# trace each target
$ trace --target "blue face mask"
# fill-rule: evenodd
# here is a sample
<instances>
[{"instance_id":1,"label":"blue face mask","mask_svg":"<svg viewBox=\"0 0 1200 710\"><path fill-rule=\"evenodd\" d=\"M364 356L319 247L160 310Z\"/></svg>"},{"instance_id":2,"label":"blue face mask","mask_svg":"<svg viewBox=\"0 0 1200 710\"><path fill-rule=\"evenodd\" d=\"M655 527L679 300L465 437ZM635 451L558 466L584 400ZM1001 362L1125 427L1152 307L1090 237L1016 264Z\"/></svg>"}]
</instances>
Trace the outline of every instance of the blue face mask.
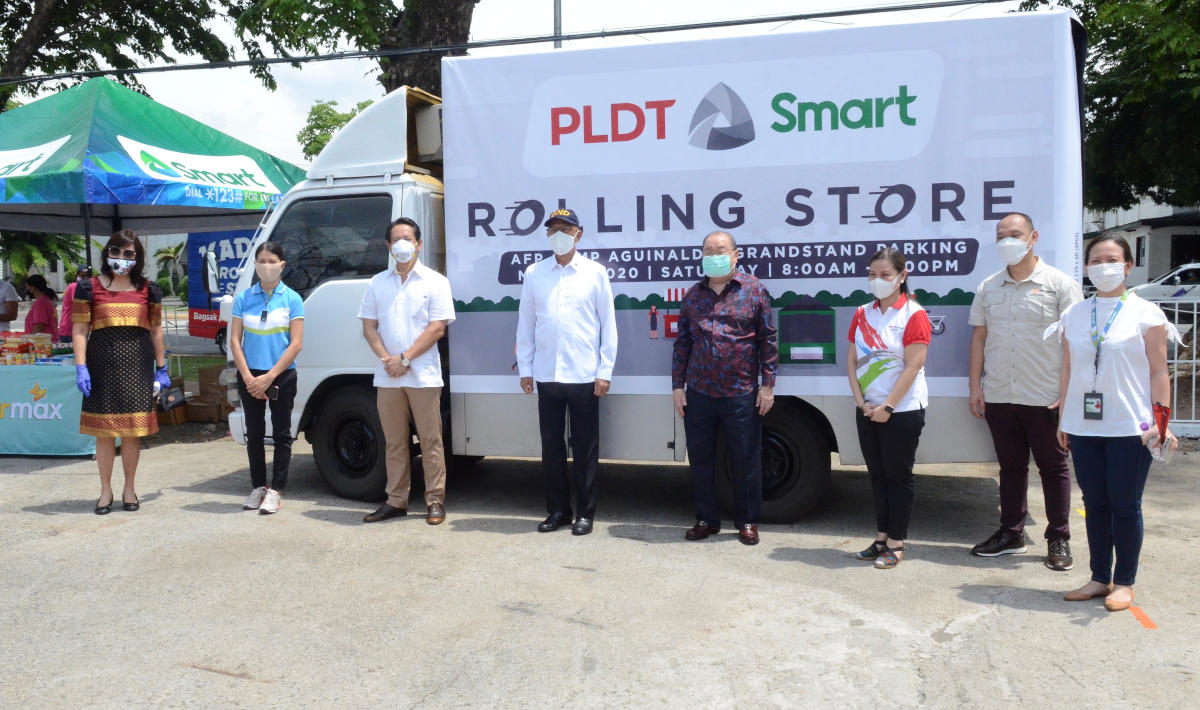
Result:
<instances>
[{"instance_id":1,"label":"blue face mask","mask_svg":"<svg viewBox=\"0 0 1200 710\"><path fill-rule=\"evenodd\" d=\"M711 278L720 278L729 274L731 270L731 258L729 254L721 254L719 255L707 255L702 258L702 267L705 275Z\"/></svg>"}]
</instances>

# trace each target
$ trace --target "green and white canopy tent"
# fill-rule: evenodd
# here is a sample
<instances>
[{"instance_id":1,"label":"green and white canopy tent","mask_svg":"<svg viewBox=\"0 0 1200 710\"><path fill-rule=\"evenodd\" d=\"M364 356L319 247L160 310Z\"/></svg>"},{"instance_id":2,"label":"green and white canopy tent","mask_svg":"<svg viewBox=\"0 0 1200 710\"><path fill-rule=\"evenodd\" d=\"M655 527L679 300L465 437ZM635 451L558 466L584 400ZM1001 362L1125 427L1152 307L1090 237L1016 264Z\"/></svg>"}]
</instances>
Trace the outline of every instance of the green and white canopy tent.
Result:
<instances>
[{"instance_id":1,"label":"green and white canopy tent","mask_svg":"<svg viewBox=\"0 0 1200 710\"><path fill-rule=\"evenodd\" d=\"M254 229L267 209L306 174L303 170L109 80L99 78L0 114L0 229L105 235L122 228L145 234Z\"/></svg>"}]
</instances>

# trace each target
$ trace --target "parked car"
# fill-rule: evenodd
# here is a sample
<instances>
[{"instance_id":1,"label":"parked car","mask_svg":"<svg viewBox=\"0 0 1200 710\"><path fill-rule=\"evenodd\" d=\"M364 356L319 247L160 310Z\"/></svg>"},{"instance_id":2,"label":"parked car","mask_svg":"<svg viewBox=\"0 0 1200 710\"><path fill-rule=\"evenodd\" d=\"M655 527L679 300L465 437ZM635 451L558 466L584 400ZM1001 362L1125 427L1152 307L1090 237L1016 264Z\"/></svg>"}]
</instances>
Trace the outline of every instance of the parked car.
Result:
<instances>
[{"instance_id":1,"label":"parked car","mask_svg":"<svg viewBox=\"0 0 1200 710\"><path fill-rule=\"evenodd\" d=\"M1200 261L1182 265L1144 284L1130 288L1144 299L1159 303L1167 317L1179 323L1189 324L1194 323L1200 303Z\"/></svg>"}]
</instances>

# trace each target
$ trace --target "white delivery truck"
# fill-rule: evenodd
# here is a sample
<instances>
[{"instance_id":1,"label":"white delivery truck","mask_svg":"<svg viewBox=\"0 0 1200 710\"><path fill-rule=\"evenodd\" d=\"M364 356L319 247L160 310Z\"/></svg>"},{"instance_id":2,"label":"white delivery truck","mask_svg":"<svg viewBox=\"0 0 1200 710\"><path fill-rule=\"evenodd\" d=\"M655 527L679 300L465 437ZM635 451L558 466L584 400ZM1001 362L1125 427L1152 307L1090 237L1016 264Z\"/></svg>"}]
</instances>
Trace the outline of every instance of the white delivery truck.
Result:
<instances>
[{"instance_id":1,"label":"white delivery truck","mask_svg":"<svg viewBox=\"0 0 1200 710\"><path fill-rule=\"evenodd\" d=\"M977 283L1003 265L993 248L995 222L1009 210L1030 213L1039 229L1041 258L1078 277L1081 240L1081 28L1071 13L1056 11L762 34L741 37L443 61L444 102L415 88L394 92L353 119L315 160L306 180L287 193L255 239L281 242L289 258L283 280L304 295L307 320L293 423L313 444L318 470L333 489L350 498L375 498L384 488L384 455L371 378L376 361L361 334L356 311L370 275L389 267L383 229L396 216L413 217L424 229L423 260L450 278L458 316L442 346L447 365L445 420L452 453L462 456L539 456L536 398L520 393L513 351L523 268L551 254L542 225L549 211L570 205L585 221L580 250L609 269L621 338L611 392L601 405L601 456L610 460L685 461L683 425L673 413L670 376L673 329L681 295L699 277L700 241L710 230L727 230L738 240L739 266L764 280L774 300L781 355L775 407L763 422L764 521L793 521L816 503L828 483L833 451L848 465L861 462L846 376L847 331L855 307L868 302L866 266L876 248L895 245L908 255L911 283L935 325L926 368L931 397L918 460L926 462L984 461L995 458L987 428L967 412L969 308ZM650 338L649 308L656 307L665 337ZM234 437L244 438L240 411L229 418ZM251 285L254 269L244 269L239 289Z\"/></svg>"}]
</instances>

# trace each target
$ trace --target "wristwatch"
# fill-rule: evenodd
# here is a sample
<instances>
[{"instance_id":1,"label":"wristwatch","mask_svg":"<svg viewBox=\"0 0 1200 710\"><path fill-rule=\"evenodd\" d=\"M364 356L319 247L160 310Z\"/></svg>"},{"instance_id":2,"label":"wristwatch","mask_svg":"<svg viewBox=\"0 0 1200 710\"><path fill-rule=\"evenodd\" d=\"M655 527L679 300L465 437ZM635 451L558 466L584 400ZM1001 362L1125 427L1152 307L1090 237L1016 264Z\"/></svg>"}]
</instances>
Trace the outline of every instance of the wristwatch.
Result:
<instances>
[{"instance_id":1,"label":"wristwatch","mask_svg":"<svg viewBox=\"0 0 1200 710\"><path fill-rule=\"evenodd\" d=\"M402 352L400 355L400 359L401 363L404 367L411 367L412 362L407 356L407 355Z\"/></svg>"},{"instance_id":2,"label":"wristwatch","mask_svg":"<svg viewBox=\"0 0 1200 710\"><path fill-rule=\"evenodd\" d=\"M885 404L883 407L888 414L894 413L894 409L892 406L888 405Z\"/></svg>"}]
</instances>

